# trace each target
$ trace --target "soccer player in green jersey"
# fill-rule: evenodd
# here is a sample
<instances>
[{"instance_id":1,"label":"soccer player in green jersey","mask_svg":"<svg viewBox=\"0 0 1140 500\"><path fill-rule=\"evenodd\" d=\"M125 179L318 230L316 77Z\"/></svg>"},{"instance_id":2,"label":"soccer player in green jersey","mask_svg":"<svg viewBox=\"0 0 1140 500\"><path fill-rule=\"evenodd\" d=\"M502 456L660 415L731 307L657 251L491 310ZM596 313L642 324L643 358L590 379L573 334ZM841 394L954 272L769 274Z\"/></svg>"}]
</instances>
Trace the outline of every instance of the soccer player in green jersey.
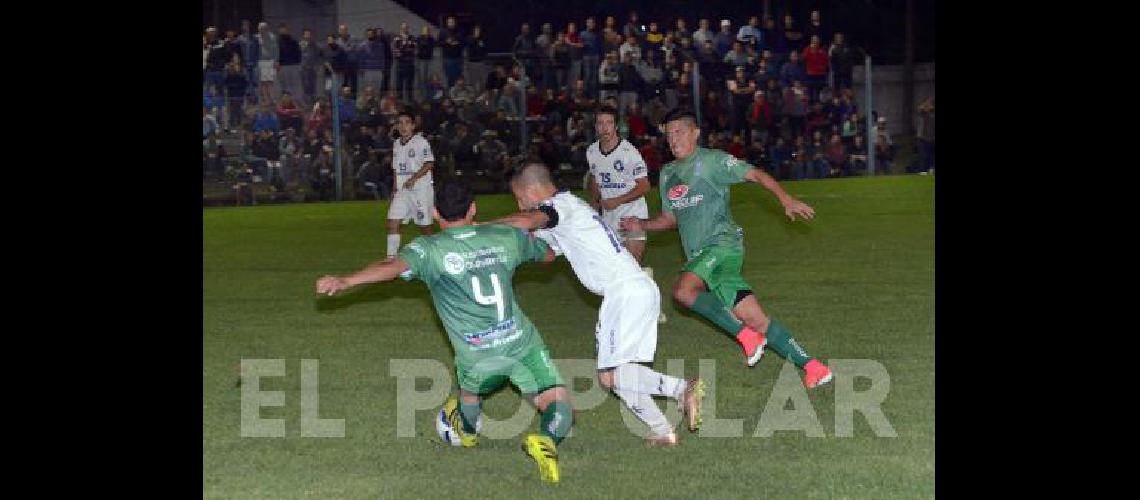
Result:
<instances>
[{"instance_id":1,"label":"soccer player in green jersey","mask_svg":"<svg viewBox=\"0 0 1140 500\"><path fill-rule=\"evenodd\" d=\"M700 130L691 111L675 108L664 117L662 124L675 160L666 165L661 172L659 184L662 211L655 219L645 221L632 217L622 218L622 228L628 231L660 231L678 228L687 262L673 289L674 299L709 320L735 338L742 348L749 366L754 366L760 359L766 345L805 370L804 385L810 388L830 382L833 374L828 367L811 356L799 345L785 326L765 313L741 274L744 253L742 228L734 222L729 210L730 185L746 181L762 185L777 197L791 220L814 218L814 209L786 193L770 175L722 151L697 147Z\"/></svg>"},{"instance_id":2,"label":"soccer player in green jersey","mask_svg":"<svg viewBox=\"0 0 1140 500\"><path fill-rule=\"evenodd\" d=\"M433 213L443 231L437 234L419 237L403 248L396 257L376 262L355 273L344 276L324 276L317 281L316 292L330 295L361 284L389 281L399 276L407 280L418 279L426 284L453 348L460 395L447 401L446 412L464 447L477 445L476 425L481 411L481 397L502 387L508 380L542 412L541 434L527 435L522 448L537 462L542 480L554 483L559 481L556 446L570 431L573 419L567 389L538 331L517 304L511 284L514 268L527 261L552 262L556 256L546 243L510 226L496 224L476 225L472 222L477 210L469 189L455 182L447 182L436 192Z\"/></svg>"}]
</instances>

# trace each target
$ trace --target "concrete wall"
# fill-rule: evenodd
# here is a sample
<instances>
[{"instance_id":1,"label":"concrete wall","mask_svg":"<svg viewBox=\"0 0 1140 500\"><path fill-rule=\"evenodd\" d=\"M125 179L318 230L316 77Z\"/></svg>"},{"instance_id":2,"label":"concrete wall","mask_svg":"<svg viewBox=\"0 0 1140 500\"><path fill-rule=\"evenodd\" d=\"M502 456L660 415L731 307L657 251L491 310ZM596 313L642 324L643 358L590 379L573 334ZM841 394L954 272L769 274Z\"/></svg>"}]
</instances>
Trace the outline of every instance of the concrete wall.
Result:
<instances>
[{"instance_id":1,"label":"concrete wall","mask_svg":"<svg viewBox=\"0 0 1140 500\"><path fill-rule=\"evenodd\" d=\"M872 60L872 109L888 119L888 131L895 135L903 133L903 119L909 119L913 125L917 123L916 117L903 117L905 94L903 65L882 66L874 65ZM935 95L935 63L915 64L915 81L914 104L912 108L916 114L918 105L927 98ZM856 66L854 73L854 89L860 109L866 109L865 66Z\"/></svg>"},{"instance_id":2,"label":"concrete wall","mask_svg":"<svg viewBox=\"0 0 1140 500\"><path fill-rule=\"evenodd\" d=\"M284 22L290 27L290 32L299 39L302 29L307 28L313 30L314 39L322 44L326 35L335 32L337 24L337 11L335 2L330 2L326 5L316 6L304 0L264 0L263 5L263 14L265 19L276 32L277 24Z\"/></svg>"}]
</instances>

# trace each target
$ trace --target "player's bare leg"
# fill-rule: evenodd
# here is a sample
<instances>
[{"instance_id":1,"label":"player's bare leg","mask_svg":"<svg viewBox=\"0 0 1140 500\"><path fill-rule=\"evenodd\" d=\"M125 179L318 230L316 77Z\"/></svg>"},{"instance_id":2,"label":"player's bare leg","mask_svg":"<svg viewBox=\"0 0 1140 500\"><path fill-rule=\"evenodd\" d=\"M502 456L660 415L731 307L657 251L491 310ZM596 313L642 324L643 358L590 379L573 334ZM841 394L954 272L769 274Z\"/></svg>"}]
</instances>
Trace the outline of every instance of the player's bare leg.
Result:
<instances>
[{"instance_id":1,"label":"player's bare leg","mask_svg":"<svg viewBox=\"0 0 1140 500\"><path fill-rule=\"evenodd\" d=\"M791 335L790 331L777 321L773 320L765 314L754 294L749 293L734 306L733 313L753 331L762 333L767 345L779 354L805 370L804 383L809 389L830 382L833 376L829 368L808 354Z\"/></svg>"},{"instance_id":2,"label":"player's bare leg","mask_svg":"<svg viewBox=\"0 0 1140 500\"><path fill-rule=\"evenodd\" d=\"M558 465L556 445L564 439L571 429L573 418L568 393L564 387L553 387L531 398L531 401L542 414L540 434L531 434L526 437L522 446L523 451L536 461L538 465L541 479L546 482L557 483L560 479L560 473Z\"/></svg>"}]
</instances>

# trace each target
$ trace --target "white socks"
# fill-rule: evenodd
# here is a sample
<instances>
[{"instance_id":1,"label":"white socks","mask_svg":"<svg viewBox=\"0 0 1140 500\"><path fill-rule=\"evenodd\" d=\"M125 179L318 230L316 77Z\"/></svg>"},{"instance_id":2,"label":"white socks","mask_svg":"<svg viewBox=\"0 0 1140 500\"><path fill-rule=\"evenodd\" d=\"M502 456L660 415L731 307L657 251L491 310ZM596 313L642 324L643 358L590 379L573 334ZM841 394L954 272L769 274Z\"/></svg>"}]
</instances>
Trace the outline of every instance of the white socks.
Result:
<instances>
[{"instance_id":1,"label":"white socks","mask_svg":"<svg viewBox=\"0 0 1140 500\"><path fill-rule=\"evenodd\" d=\"M634 363L627 363L614 368L614 381L615 389L627 390L643 394L669 397L679 401L683 395L686 382L679 378L657 372L645 366Z\"/></svg>"},{"instance_id":2,"label":"white socks","mask_svg":"<svg viewBox=\"0 0 1140 500\"><path fill-rule=\"evenodd\" d=\"M393 257L397 255L399 249L401 236L398 232L394 234L390 233L387 236L387 257Z\"/></svg>"},{"instance_id":3,"label":"white socks","mask_svg":"<svg viewBox=\"0 0 1140 500\"><path fill-rule=\"evenodd\" d=\"M685 388L685 382L678 378L656 372L640 364L627 363L614 368L614 392L638 418L646 424L655 435L662 436L672 432L672 427L653 399L653 395L665 396L680 400Z\"/></svg>"}]
</instances>

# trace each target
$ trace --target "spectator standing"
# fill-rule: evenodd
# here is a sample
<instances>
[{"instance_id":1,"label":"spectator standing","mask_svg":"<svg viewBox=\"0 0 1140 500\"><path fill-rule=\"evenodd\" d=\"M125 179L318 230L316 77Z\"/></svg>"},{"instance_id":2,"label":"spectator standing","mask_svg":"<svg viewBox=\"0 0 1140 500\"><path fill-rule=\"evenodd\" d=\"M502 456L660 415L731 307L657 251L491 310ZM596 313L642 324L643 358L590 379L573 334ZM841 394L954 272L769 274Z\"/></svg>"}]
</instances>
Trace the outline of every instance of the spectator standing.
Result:
<instances>
[{"instance_id":1,"label":"spectator standing","mask_svg":"<svg viewBox=\"0 0 1140 500\"><path fill-rule=\"evenodd\" d=\"M806 78L806 74L799 61L799 54L796 52L790 52L788 55L788 61L784 63L780 69L780 81L782 86L787 87L791 85L793 81L799 81L803 82Z\"/></svg>"},{"instance_id":2,"label":"spectator standing","mask_svg":"<svg viewBox=\"0 0 1140 500\"><path fill-rule=\"evenodd\" d=\"M718 60L723 60L724 57L732 48L734 37L731 30L731 21L727 19L722 19L720 23L720 31L713 37L714 47L717 52Z\"/></svg>"},{"instance_id":3,"label":"spectator standing","mask_svg":"<svg viewBox=\"0 0 1140 500\"><path fill-rule=\"evenodd\" d=\"M458 29L456 18L452 16L448 16L445 22L445 28L440 32L439 41L443 69L447 88L451 88L459 77L463 76L463 39Z\"/></svg>"},{"instance_id":4,"label":"spectator standing","mask_svg":"<svg viewBox=\"0 0 1140 500\"><path fill-rule=\"evenodd\" d=\"M598 73L600 93L600 99L605 99L612 96L617 96L620 89L621 77L621 70L616 52L609 52L600 66Z\"/></svg>"},{"instance_id":5,"label":"spectator standing","mask_svg":"<svg viewBox=\"0 0 1140 500\"><path fill-rule=\"evenodd\" d=\"M784 93L784 113L788 118L789 122L789 126L793 139L803 135L805 129L808 100L807 93L800 80L794 80L791 87L787 88Z\"/></svg>"},{"instance_id":6,"label":"spectator standing","mask_svg":"<svg viewBox=\"0 0 1140 500\"><path fill-rule=\"evenodd\" d=\"M564 40L569 49L570 62L568 80L568 86L573 85L578 79L582 78L582 61L584 50L584 44L583 44L575 22L569 22L564 33Z\"/></svg>"},{"instance_id":7,"label":"spectator standing","mask_svg":"<svg viewBox=\"0 0 1140 500\"><path fill-rule=\"evenodd\" d=\"M568 90L570 81L571 49L570 45L566 43L565 34L560 32L557 35L551 49L553 69L556 81L556 88L561 91Z\"/></svg>"},{"instance_id":8,"label":"spectator standing","mask_svg":"<svg viewBox=\"0 0 1140 500\"><path fill-rule=\"evenodd\" d=\"M796 22L792 14L787 12L784 17L784 22L780 36L784 43L783 50L788 54L801 51L804 45L804 34Z\"/></svg>"},{"instance_id":9,"label":"spectator standing","mask_svg":"<svg viewBox=\"0 0 1140 500\"><path fill-rule=\"evenodd\" d=\"M382 88L384 75L388 70L385 50L382 42L375 29L367 29L365 39L357 47L360 72L359 85L363 88L371 88L375 91Z\"/></svg>"},{"instance_id":10,"label":"spectator standing","mask_svg":"<svg viewBox=\"0 0 1140 500\"><path fill-rule=\"evenodd\" d=\"M809 21L804 30L804 35L809 41L812 36L818 36L820 41L820 45L823 46L827 44L829 35L821 20L820 11L817 9L811 9L809 16Z\"/></svg>"},{"instance_id":11,"label":"spectator standing","mask_svg":"<svg viewBox=\"0 0 1140 500\"><path fill-rule=\"evenodd\" d=\"M397 59L396 72L396 89L400 100L409 104L415 97L414 83L415 79L415 69L418 40L410 34L407 23L402 23L399 34L393 40L393 49Z\"/></svg>"},{"instance_id":12,"label":"spectator standing","mask_svg":"<svg viewBox=\"0 0 1140 500\"><path fill-rule=\"evenodd\" d=\"M753 100L756 90L755 83L749 79L743 66L738 66L735 70L734 77L726 81L726 89L730 97L732 112L732 126L731 130L734 135L748 133L748 108ZM750 139L751 133L746 136Z\"/></svg>"},{"instance_id":13,"label":"spectator standing","mask_svg":"<svg viewBox=\"0 0 1140 500\"><path fill-rule=\"evenodd\" d=\"M277 81L277 72L279 65L279 52L277 38L270 30L267 22L259 22L257 38L259 50L258 68L259 82L259 96L266 101L273 102L276 98L275 82Z\"/></svg>"},{"instance_id":14,"label":"spectator standing","mask_svg":"<svg viewBox=\"0 0 1140 500\"><path fill-rule=\"evenodd\" d=\"M472 29L472 33L466 40L465 46L467 58L467 65L465 73L466 80L470 82L473 89L477 92L483 92L488 73L487 66L485 62L487 51L485 38L483 38L481 25L476 24Z\"/></svg>"},{"instance_id":15,"label":"spectator standing","mask_svg":"<svg viewBox=\"0 0 1140 500\"><path fill-rule=\"evenodd\" d=\"M359 54L358 47L361 41L352 38L346 25L342 24L338 27L338 43L345 53L345 66L341 83L351 89L351 93L355 95L359 87Z\"/></svg>"},{"instance_id":16,"label":"spectator standing","mask_svg":"<svg viewBox=\"0 0 1140 500\"><path fill-rule=\"evenodd\" d=\"M625 36L625 42L619 47L619 60L624 61L638 61L642 59L641 47L637 42L636 38L632 36Z\"/></svg>"},{"instance_id":17,"label":"spectator standing","mask_svg":"<svg viewBox=\"0 0 1140 500\"><path fill-rule=\"evenodd\" d=\"M682 44L681 40L686 39L690 39L691 42L692 33L690 31L684 18L676 18L675 27L671 33L673 39L678 45Z\"/></svg>"},{"instance_id":18,"label":"spectator standing","mask_svg":"<svg viewBox=\"0 0 1140 500\"><path fill-rule=\"evenodd\" d=\"M235 58L227 66L223 82L227 97L227 106L229 117L227 125L229 129L235 129L239 128L243 118L243 105L246 98L246 93L249 83L245 70L239 58Z\"/></svg>"},{"instance_id":19,"label":"spectator standing","mask_svg":"<svg viewBox=\"0 0 1140 500\"><path fill-rule=\"evenodd\" d=\"M428 25L423 25L420 35L416 38L416 59L415 63L416 73L416 80L415 87L420 100L425 100L429 97L428 89L431 73L431 63L434 55L436 40L431 33L431 27Z\"/></svg>"},{"instance_id":20,"label":"spectator standing","mask_svg":"<svg viewBox=\"0 0 1140 500\"><path fill-rule=\"evenodd\" d=\"M315 98L318 93L318 88L323 89L323 74L322 67L324 62L321 58L320 49L314 40L310 29L304 29L299 44L301 52L301 78L303 97L303 103L309 104L315 102Z\"/></svg>"},{"instance_id":21,"label":"spectator standing","mask_svg":"<svg viewBox=\"0 0 1140 500\"><path fill-rule=\"evenodd\" d=\"M768 139L768 131L772 118L771 106L767 101L763 90L758 90L753 93L753 100L748 109L747 120L751 129L752 141L767 143Z\"/></svg>"},{"instance_id":22,"label":"spectator standing","mask_svg":"<svg viewBox=\"0 0 1140 500\"><path fill-rule=\"evenodd\" d=\"M247 74L247 80L250 84L247 91L251 96L256 96L258 92L257 84L259 81L257 70L260 50L256 33L252 32L251 22L248 20L241 20L241 31L236 40L238 46L241 53L241 57L242 63Z\"/></svg>"},{"instance_id":23,"label":"spectator standing","mask_svg":"<svg viewBox=\"0 0 1140 500\"><path fill-rule=\"evenodd\" d=\"M622 35L635 37L633 38L640 43L640 41L645 39L646 31L644 27L639 22L637 11L630 11L627 22L623 28Z\"/></svg>"},{"instance_id":24,"label":"spectator standing","mask_svg":"<svg viewBox=\"0 0 1140 500\"><path fill-rule=\"evenodd\" d=\"M751 48L751 50L758 52L765 48L764 44L765 42L764 34L760 27L760 21L758 16L751 16L747 25L741 27L736 36L736 40Z\"/></svg>"},{"instance_id":25,"label":"spectator standing","mask_svg":"<svg viewBox=\"0 0 1140 500\"><path fill-rule=\"evenodd\" d=\"M585 82L588 95L595 98L598 94L599 82L598 72L601 64L602 48L602 41L596 29L596 22L594 17L587 17L585 28L579 35L582 46L582 78Z\"/></svg>"},{"instance_id":26,"label":"spectator standing","mask_svg":"<svg viewBox=\"0 0 1140 500\"><path fill-rule=\"evenodd\" d=\"M699 49L705 46L705 43L713 40L714 34L710 29L710 21L705 18L699 19L699 27L692 35L692 39L693 45Z\"/></svg>"},{"instance_id":27,"label":"spectator standing","mask_svg":"<svg viewBox=\"0 0 1140 500\"><path fill-rule=\"evenodd\" d=\"M534 76L535 81L537 86L544 90L555 87L555 75L552 51L555 39L551 23L544 23L541 28L541 32L535 40L535 51L540 73Z\"/></svg>"},{"instance_id":28,"label":"spectator standing","mask_svg":"<svg viewBox=\"0 0 1140 500\"><path fill-rule=\"evenodd\" d=\"M934 97L928 97L918 108L919 118L916 137L916 143L918 151L919 161L917 170L922 172L933 173L935 166L935 101Z\"/></svg>"},{"instance_id":29,"label":"spectator standing","mask_svg":"<svg viewBox=\"0 0 1140 500\"><path fill-rule=\"evenodd\" d=\"M665 34L659 31L659 27L657 21L652 21L649 25L648 30L645 34L644 43L643 43L645 51L660 51L664 42Z\"/></svg>"},{"instance_id":30,"label":"spectator standing","mask_svg":"<svg viewBox=\"0 0 1140 500\"><path fill-rule=\"evenodd\" d=\"M853 74L854 66L862 62L864 56L861 50L851 47L846 43L844 34L841 32L836 32L834 36L834 41L829 50L830 58L830 66L833 78L833 86L838 90L849 89L853 87Z\"/></svg>"},{"instance_id":31,"label":"spectator standing","mask_svg":"<svg viewBox=\"0 0 1140 500\"><path fill-rule=\"evenodd\" d=\"M302 57L300 45L296 39L290 34L288 26L284 23L279 26L278 35L279 54L278 61L279 65L278 78L278 96L288 91L295 99L302 95L301 68Z\"/></svg>"},{"instance_id":32,"label":"spectator standing","mask_svg":"<svg viewBox=\"0 0 1140 500\"><path fill-rule=\"evenodd\" d=\"M217 38L217 30L213 27L208 27L205 34L206 41L205 56L205 83L204 87L208 89L212 87L221 88L223 84L225 66L230 59L231 51L226 45L224 41Z\"/></svg>"},{"instance_id":33,"label":"spectator standing","mask_svg":"<svg viewBox=\"0 0 1140 500\"><path fill-rule=\"evenodd\" d=\"M619 85L620 90L619 101L620 109L623 113L622 117L624 118L624 112L632 105L636 105L638 101L638 97L642 87L642 80L634 61L628 55L622 59L622 63L619 67L620 80Z\"/></svg>"},{"instance_id":34,"label":"spectator standing","mask_svg":"<svg viewBox=\"0 0 1140 500\"><path fill-rule=\"evenodd\" d=\"M803 60L805 68L806 82L810 92L811 99L816 102L819 98L819 93L822 88L826 86L829 67L829 61L828 52L821 46L820 37L817 35L812 35L808 47L803 50Z\"/></svg>"},{"instance_id":35,"label":"spectator standing","mask_svg":"<svg viewBox=\"0 0 1140 500\"><path fill-rule=\"evenodd\" d=\"M516 58L524 68L527 75L532 79L540 75L538 70L536 56L537 56L535 42L531 37L529 23L523 23L520 28L520 34L517 35L512 46L512 52Z\"/></svg>"},{"instance_id":36,"label":"spectator standing","mask_svg":"<svg viewBox=\"0 0 1140 500\"><path fill-rule=\"evenodd\" d=\"M738 41L734 41L732 50L727 53L723 58L722 61L731 67L740 69L746 66L752 66L753 60L750 54L745 51L743 42Z\"/></svg>"}]
</instances>

